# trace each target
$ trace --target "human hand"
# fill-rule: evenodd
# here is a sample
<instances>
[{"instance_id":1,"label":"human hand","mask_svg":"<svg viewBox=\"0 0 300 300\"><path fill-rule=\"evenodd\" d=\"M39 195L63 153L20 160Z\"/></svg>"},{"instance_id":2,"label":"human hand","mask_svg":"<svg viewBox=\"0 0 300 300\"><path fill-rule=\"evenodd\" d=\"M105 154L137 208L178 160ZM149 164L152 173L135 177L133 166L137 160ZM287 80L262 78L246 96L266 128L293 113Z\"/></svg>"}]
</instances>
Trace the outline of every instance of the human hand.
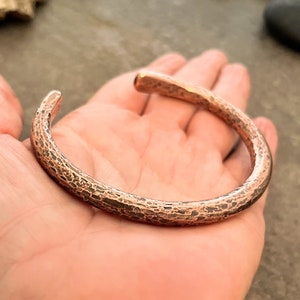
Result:
<instances>
[{"instance_id":1,"label":"human hand","mask_svg":"<svg viewBox=\"0 0 300 300\"><path fill-rule=\"evenodd\" d=\"M264 241L264 225L263 210L266 194L253 206L233 218L212 225L182 228L159 227L131 222L102 212L75 198L66 192L47 176L36 161L28 140L22 143L17 140L22 129L21 120L22 109L3 79L1 83L0 154L1 175L0 214L0 295L5 299L230 299L241 299L245 297L259 263ZM246 149L242 144L228 156L236 142L236 135L219 119L204 111L195 111L195 107L187 103L156 95L148 96L134 91L133 82L136 71L114 79L108 83L85 105L67 115L53 129L53 136L60 149L77 166L99 180L128 192L166 200L198 200L219 195L231 190L243 182L249 173L250 166ZM149 65L149 69L172 75L193 84L199 84L211 90L245 111L250 88L248 73L242 65L228 63L223 53L212 49L189 61L176 54L163 56ZM276 131L270 120L259 118L254 121L265 136L274 157L277 145Z\"/></svg>"}]
</instances>

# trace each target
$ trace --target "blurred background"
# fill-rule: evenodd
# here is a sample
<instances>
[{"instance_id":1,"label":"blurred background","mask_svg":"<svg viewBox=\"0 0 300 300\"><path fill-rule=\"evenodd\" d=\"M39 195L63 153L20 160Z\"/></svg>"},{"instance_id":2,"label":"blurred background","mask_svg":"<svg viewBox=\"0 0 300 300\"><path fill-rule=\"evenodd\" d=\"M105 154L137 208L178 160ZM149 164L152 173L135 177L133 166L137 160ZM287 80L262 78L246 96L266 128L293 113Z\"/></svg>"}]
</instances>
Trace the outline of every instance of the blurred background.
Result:
<instances>
[{"instance_id":1,"label":"blurred background","mask_svg":"<svg viewBox=\"0 0 300 300\"><path fill-rule=\"evenodd\" d=\"M0 23L0 73L10 82L25 110L25 123L23 138L28 137L31 119L35 110L43 97L53 88L63 91L64 99L61 116L82 104L102 85L111 78L121 73L143 66L158 56L170 51L177 51L188 57L192 57L209 48L218 48L226 52L230 60L243 63L248 67L251 75L253 88L248 113L252 116L265 115L274 121L279 131L280 145L268 202L265 213L267 225L266 242L261 264L248 295L247 300L288 299L299 299L300 287L300 225L299 221L300 205L300 151L300 54L278 43L270 37L265 28L262 15L265 7L269 1L257 0L172 0L168 1L150 0L130 0L110 1L92 0L86 1L50 0L44 5L38 5L35 19L30 22L17 22L10 20Z\"/></svg>"}]
</instances>

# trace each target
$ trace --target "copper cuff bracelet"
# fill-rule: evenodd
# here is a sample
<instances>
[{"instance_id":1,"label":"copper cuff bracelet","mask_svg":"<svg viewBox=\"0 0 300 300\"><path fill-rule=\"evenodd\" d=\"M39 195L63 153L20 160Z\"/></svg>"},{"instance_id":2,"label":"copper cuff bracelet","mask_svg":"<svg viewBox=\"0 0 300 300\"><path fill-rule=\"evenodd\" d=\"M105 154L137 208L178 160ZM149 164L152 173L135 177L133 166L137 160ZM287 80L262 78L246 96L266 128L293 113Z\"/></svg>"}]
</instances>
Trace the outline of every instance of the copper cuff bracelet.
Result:
<instances>
[{"instance_id":1,"label":"copper cuff bracelet","mask_svg":"<svg viewBox=\"0 0 300 300\"><path fill-rule=\"evenodd\" d=\"M244 183L229 193L215 198L205 200L176 202L151 199L122 191L104 184L81 171L62 154L57 147L51 135L51 123L58 111L61 103L61 92L53 91L48 94L37 111L33 120L31 132L31 143L37 159L46 172L59 184L71 193L88 202L92 205L110 213L135 221L152 224L176 226L206 224L220 221L238 213L252 205L263 193L269 184L272 168L272 160L269 148L263 136L250 118L244 113L229 103L204 88L187 85L169 76L153 72L143 71L138 74L135 79L135 86L138 91L149 93L155 93L182 100L199 106L217 116L238 133L248 149L251 158L252 170L250 175Z\"/></svg>"}]
</instances>

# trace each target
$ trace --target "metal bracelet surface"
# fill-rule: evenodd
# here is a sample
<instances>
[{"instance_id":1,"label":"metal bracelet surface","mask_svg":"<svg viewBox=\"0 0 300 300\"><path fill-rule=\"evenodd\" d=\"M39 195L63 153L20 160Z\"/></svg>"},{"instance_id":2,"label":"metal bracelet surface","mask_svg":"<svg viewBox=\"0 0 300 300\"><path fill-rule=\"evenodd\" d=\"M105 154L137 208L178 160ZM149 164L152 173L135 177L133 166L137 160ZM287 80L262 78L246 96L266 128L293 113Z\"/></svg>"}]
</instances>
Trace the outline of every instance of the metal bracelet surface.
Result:
<instances>
[{"instance_id":1,"label":"metal bracelet surface","mask_svg":"<svg viewBox=\"0 0 300 300\"><path fill-rule=\"evenodd\" d=\"M252 172L243 184L227 194L214 198L196 201L185 201L177 202L157 200L125 192L107 185L84 173L73 164L60 152L51 135L51 123L58 111L61 104L61 93L57 91L50 92L43 101L36 113L32 123L31 134L31 143L37 159L46 172L59 184L74 195L107 212L135 221L146 223L161 225L178 226L206 224L220 221L238 213L252 205L263 193L269 184L272 168L272 158L267 143L258 129L249 117L229 103L203 88L187 85L171 77L159 73L144 71L137 75L134 82L135 86L138 91L149 93L156 93L189 102L199 106L220 118L238 133L249 151L252 167Z\"/></svg>"}]
</instances>

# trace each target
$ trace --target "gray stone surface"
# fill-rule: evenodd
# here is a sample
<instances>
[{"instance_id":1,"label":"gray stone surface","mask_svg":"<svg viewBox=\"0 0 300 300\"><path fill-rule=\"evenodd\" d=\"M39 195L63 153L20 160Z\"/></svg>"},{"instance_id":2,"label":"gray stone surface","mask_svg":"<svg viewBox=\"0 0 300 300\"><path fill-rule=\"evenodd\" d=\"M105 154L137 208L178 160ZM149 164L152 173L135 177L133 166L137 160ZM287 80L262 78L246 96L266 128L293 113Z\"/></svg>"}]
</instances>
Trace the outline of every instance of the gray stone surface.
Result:
<instances>
[{"instance_id":1,"label":"gray stone surface","mask_svg":"<svg viewBox=\"0 0 300 300\"><path fill-rule=\"evenodd\" d=\"M278 44L265 32L262 19L262 13L267 1L251 0L202 0L177 0L165 1L153 0L101 1L62 0L50 1L45 5L38 7L35 21L28 23L16 23L10 22L0 25L0 73L7 78L15 90L25 109L25 126L23 137L28 136L31 118L35 109L43 96L51 89L61 89L65 97L62 114L68 112L86 101L105 81L118 74L146 64L153 58L168 51L179 51L189 58L208 48L215 47L224 50L232 61L239 61L248 66L252 77L253 89L249 111L252 116L265 115L273 119L277 126L280 138L280 148L266 211L267 231L265 248L261 264L247 299L251 300L284 299L298 299L300 288L300 225L299 220L300 206L299 202L300 188L300 117L300 55Z\"/></svg>"}]
</instances>

